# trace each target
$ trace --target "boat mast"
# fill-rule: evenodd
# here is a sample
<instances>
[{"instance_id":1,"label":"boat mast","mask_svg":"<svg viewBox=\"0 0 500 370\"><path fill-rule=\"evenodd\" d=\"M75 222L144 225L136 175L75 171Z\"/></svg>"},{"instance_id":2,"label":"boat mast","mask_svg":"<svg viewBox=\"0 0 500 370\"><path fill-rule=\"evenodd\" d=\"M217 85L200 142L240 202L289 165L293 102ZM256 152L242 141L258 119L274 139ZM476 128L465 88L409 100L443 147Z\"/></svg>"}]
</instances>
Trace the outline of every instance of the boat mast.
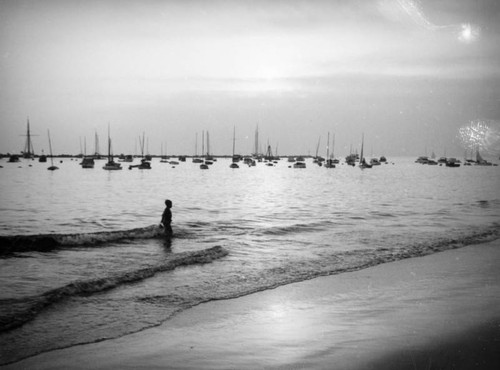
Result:
<instances>
[{"instance_id":1,"label":"boat mast","mask_svg":"<svg viewBox=\"0 0 500 370\"><path fill-rule=\"evenodd\" d=\"M319 137L316 150L315 158L319 157L318 156L319 149L320 145L321 137L320 135Z\"/></svg>"},{"instance_id":2,"label":"boat mast","mask_svg":"<svg viewBox=\"0 0 500 370\"><path fill-rule=\"evenodd\" d=\"M255 142L254 155L257 156L259 155L259 138L258 125L257 125L255 133Z\"/></svg>"},{"instance_id":3,"label":"boat mast","mask_svg":"<svg viewBox=\"0 0 500 370\"><path fill-rule=\"evenodd\" d=\"M27 133L26 135L27 137L23 154L24 159L25 158L32 158L34 155L33 145L31 140L30 125L29 120L29 116L27 119Z\"/></svg>"},{"instance_id":4,"label":"boat mast","mask_svg":"<svg viewBox=\"0 0 500 370\"><path fill-rule=\"evenodd\" d=\"M334 153L335 136L335 135L336 134L333 134L332 143L332 151L331 158L333 159L335 158Z\"/></svg>"},{"instance_id":5,"label":"boat mast","mask_svg":"<svg viewBox=\"0 0 500 370\"><path fill-rule=\"evenodd\" d=\"M202 150L201 154L203 158L205 155L205 132L206 131L202 130Z\"/></svg>"},{"instance_id":6,"label":"boat mast","mask_svg":"<svg viewBox=\"0 0 500 370\"><path fill-rule=\"evenodd\" d=\"M110 130L110 126L108 122L108 163L110 163L112 161L111 156L111 147Z\"/></svg>"},{"instance_id":7,"label":"boat mast","mask_svg":"<svg viewBox=\"0 0 500 370\"><path fill-rule=\"evenodd\" d=\"M328 131L327 140L327 149L326 160L328 161L330 159L329 154L329 140L330 134Z\"/></svg>"},{"instance_id":8,"label":"boat mast","mask_svg":"<svg viewBox=\"0 0 500 370\"><path fill-rule=\"evenodd\" d=\"M98 135L96 130L95 135L95 157L99 157L99 140Z\"/></svg>"},{"instance_id":9,"label":"boat mast","mask_svg":"<svg viewBox=\"0 0 500 370\"><path fill-rule=\"evenodd\" d=\"M360 163L363 163L363 151L364 147L363 149L364 145L364 132L362 135L362 143L361 148L360 159Z\"/></svg>"},{"instance_id":10,"label":"boat mast","mask_svg":"<svg viewBox=\"0 0 500 370\"><path fill-rule=\"evenodd\" d=\"M196 131L195 140L195 157L199 156L198 155L197 151L198 145L197 147L198 143L198 134Z\"/></svg>"},{"instance_id":11,"label":"boat mast","mask_svg":"<svg viewBox=\"0 0 500 370\"><path fill-rule=\"evenodd\" d=\"M53 156L51 144L50 133L49 129L48 131L47 129L48 133L49 147L50 152L51 166L53 166Z\"/></svg>"},{"instance_id":12,"label":"boat mast","mask_svg":"<svg viewBox=\"0 0 500 370\"><path fill-rule=\"evenodd\" d=\"M206 142L207 140L207 153L206 151L207 156L210 156L210 148L209 137L209 133L207 130L206 140L207 138Z\"/></svg>"},{"instance_id":13,"label":"boat mast","mask_svg":"<svg viewBox=\"0 0 500 370\"><path fill-rule=\"evenodd\" d=\"M232 156L234 159L235 151L235 126L233 126L233 141Z\"/></svg>"}]
</instances>

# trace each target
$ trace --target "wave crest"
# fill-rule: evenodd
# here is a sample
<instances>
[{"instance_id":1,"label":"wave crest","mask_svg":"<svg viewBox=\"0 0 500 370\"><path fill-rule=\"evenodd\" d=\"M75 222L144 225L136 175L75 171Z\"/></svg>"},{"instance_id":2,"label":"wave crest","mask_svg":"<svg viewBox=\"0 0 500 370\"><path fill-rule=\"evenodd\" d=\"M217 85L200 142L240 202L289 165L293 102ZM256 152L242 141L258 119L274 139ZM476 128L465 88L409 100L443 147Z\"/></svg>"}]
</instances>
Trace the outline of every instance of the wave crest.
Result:
<instances>
[{"instance_id":1,"label":"wave crest","mask_svg":"<svg viewBox=\"0 0 500 370\"><path fill-rule=\"evenodd\" d=\"M0 250L0 255L6 255L18 252L41 251L46 251L54 249L60 246L71 246L96 245L114 241L125 240L154 238L163 235L163 229L156 225L153 225L145 227L118 231L107 231L91 233L61 234L16 235L12 236L0 236L0 243L2 247Z\"/></svg>"},{"instance_id":2,"label":"wave crest","mask_svg":"<svg viewBox=\"0 0 500 370\"><path fill-rule=\"evenodd\" d=\"M176 267L197 264L205 264L228 255L228 251L220 246L217 246L199 251L184 252L173 254L168 260L161 264L113 275L103 278L81 281L77 281L55 289L46 292L39 296L20 299L0 300L0 311L5 311L0 318L0 331L4 331L16 328L31 320L45 308L64 299L76 296L89 295L111 289L126 284L132 283L152 277L157 273L174 270Z\"/></svg>"}]
</instances>

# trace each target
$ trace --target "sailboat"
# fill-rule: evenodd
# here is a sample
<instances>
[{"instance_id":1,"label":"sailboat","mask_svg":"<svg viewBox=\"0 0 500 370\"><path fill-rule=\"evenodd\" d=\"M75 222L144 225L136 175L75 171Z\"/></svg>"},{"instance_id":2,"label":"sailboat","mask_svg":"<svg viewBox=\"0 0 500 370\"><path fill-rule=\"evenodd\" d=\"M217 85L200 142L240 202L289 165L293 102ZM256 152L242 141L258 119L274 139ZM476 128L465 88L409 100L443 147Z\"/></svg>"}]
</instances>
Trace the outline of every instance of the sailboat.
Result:
<instances>
[{"instance_id":1,"label":"sailboat","mask_svg":"<svg viewBox=\"0 0 500 370\"><path fill-rule=\"evenodd\" d=\"M111 146L110 129L108 124L108 160L106 164L103 167L104 170L121 170L122 168L120 163L114 162L113 157L111 153Z\"/></svg>"},{"instance_id":2,"label":"sailboat","mask_svg":"<svg viewBox=\"0 0 500 370\"><path fill-rule=\"evenodd\" d=\"M313 160L313 163L315 163L319 166L322 166L325 159L319 155L319 151L321 140L321 136L319 136L318 142L317 144L315 156ZM327 146L328 148L328 144L327 142Z\"/></svg>"},{"instance_id":3,"label":"sailboat","mask_svg":"<svg viewBox=\"0 0 500 370\"><path fill-rule=\"evenodd\" d=\"M25 148L23 152L23 158L28 159L32 159L34 158L34 154L33 145L31 139L30 126L29 119L28 117L27 124L27 130L26 139Z\"/></svg>"},{"instance_id":4,"label":"sailboat","mask_svg":"<svg viewBox=\"0 0 500 370\"><path fill-rule=\"evenodd\" d=\"M326 159L327 157L325 164L325 168L334 168L336 167L334 163L332 158L330 158L329 147L329 140L330 134L328 131L327 146L327 152Z\"/></svg>"},{"instance_id":5,"label":"sailboat","mask_svg":"<svg viewBox=\"0 0 500 370\"><path fill-rule=\"evenodd\" d=\"M490 166L494 165L490 162L489 162L482 157L479 152L479 148L476 148L476 165L486 166Z\"/></svg>"},{"instance_id":6,"label":"sailboat","mask_svg":"<svg viewBox=\"0 0 500 370\"><path fill-rule=\"evenodd\" d=\"M141 163L138 165L131 165L130 164L129 169L135 168L142 169L151 169L151 164L148 159L151 157L147 155L145 156L144 157L145 139L145 134L143 131L142 142L140 137L139 136L139 140L141 147L141 158L142 156Z\"/></svg>"},{"instance_id":7,"label":"sailboat","mask_svg":"<svg viewBox=\"0 0 500 370\"><path fill-rule=\"evenodd\" d=\"M47 168L47 169L51 171L56 170L59 168L55 166L54 167L53 160L53 155L52 151L50 135L50 131L48 129L48 132L49 148L50 152L51 166Z\"/></svg>"},{"instance_id":8,"label":"sailboat","mask_svg":"<svg viewBox=\"0 0 500 370\"><path fill-rule=\"evenodd\" d=\"M167 155L163 153L163 141L161 144L161 158L160 163L168 163L168 157Z\"/></svg>"},{"instance_id":9,"label":"sailboat","mask_svg":"<svg viewBox=\"0 0 500 370\"><path fill-rule=\"evenodd\" d=\"M362 169L368 168L372 168L372 165L366 162L366 161L363 155L364 145L364 134L362 134L362 142L361 147L360 162L359 167Z\"/></svg>"},{"instance_id":10,"label":"sailboat","mask_svg":"<svg viewBox=\"0 0 500 370\"><path fill-rule=\"evenodd\" d=\"M198 147L198 133L196 133L195 140L195 154L192 160L192 163L203 163L203 161L202 159L198 157L198 151L197 153Z\"/></svg>"},{"instance_id":11,"label":"sailboat","mask_svg":"<svg viewBox=\"0 0 500 370\"><path fill-rule=\"evenodd\" d=\"M239 166L236 162L239 160L237 159L239 158L235 157L235 127L233 127L233 137L232 162L230 166L230 168L237 169L235 168L239 168Z\"/></svg>"},{"instance_id":12,"label":"sailboat","mask_svg":"<svg viewBox=\"0 0 500 370\"><path fill-rule=\"evenodd\" d=\"M83 167L81 168L94 168L95 163L93 157L89 156L86 155L86 138L84 138L84 154L82 160L83 161L79 164Z\"/></svg>"},{"instance_id":13,"label":"sailboat","mask_svg":"<svg viewBox=\"0 0 500 370\"><path fill-rule=\"evenodd\" d=\"M205 133L206 132L202 131L202 158L204 158L205 158L204 160L202 159L202 163L200 165L200 169L205 170L209 169L208 164L210 163L211 165L211 162L207 162L208 153L208 149L207 149L207 153L205 156L205 146L204 148L205 142ZM207 133L207 140L208 138L208 131ZM207 147L208 147L208 141L207 143Z\"/></svg>"},{"instance_id":14,"label":"sailboat","mask_svg":"<svg viewBox=\"0 0 500 370\"><path fill-rule=\"evenodd\" d=\"M101 154L100 156L99 145L99 138L97 132L95 132L95 148L94 159L102 159Z\"/></svg>"},{"instance_id":15,"label":"sailboat","mask_svg":"<svg viewBox=\"0 0 500 370\"><path fill-rule=\"evenodd\" d=\"M216 160L210 153L210 146L209 133L207 130L206 135L206 147L207 147L205 159L205 163L209 165L213 164L214 160L215 162Z\"/></svg>"}]
</instances>

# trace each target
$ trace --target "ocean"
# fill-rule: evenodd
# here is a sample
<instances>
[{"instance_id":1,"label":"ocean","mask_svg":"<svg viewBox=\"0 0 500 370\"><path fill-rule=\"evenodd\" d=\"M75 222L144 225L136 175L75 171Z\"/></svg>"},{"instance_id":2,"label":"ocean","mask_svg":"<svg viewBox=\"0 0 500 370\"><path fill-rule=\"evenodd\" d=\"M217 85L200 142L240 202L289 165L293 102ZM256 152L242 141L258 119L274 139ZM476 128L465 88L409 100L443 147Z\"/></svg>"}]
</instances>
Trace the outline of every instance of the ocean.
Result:
<instances>
[{"instance_id":1,"label":"ocean","mask_svg":"<svg viewBox=\"0 0 500 370\"><path fill-rule=\"evenodd\" d=\"M154 159L151 170L128 169L128 163L123 163L123 171L106 171L101 168L105 161L96 161L95 169L82 169L77 159L63 159L57 171L46 171L49 164L25 160L15 164L0 159L0 287L0 364L11 363L46 351L116 338L159 325L183 310L208 301L229 299L320 276L339 274L405 258L411 258L498 239L500 235L500 166L463 166L455 168L417 164L414 158L389 158L388 163L365 170L339 163L333 170L318 166L308 159L306 169L295 169L284 159L271 166L259 163L253 168L240 163L240 169L229 169L230 159L219 159L206 171L190 161L173 166ZM164 239L159 224L166 199L172 200L174 238L169 242Z\"/></svg>"}]
</instances>

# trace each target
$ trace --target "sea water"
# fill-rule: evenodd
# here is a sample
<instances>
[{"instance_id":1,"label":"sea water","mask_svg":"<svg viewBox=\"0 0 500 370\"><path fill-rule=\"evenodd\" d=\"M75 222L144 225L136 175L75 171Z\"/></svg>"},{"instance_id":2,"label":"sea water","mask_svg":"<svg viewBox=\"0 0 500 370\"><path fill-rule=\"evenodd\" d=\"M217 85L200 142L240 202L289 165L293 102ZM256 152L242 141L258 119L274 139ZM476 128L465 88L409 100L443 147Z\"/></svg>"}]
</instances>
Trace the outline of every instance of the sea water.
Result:
<instances>
[{"instance_id":1,"label":"sea water","mask_svg":"<svg viewBox=\"0 0 500 370\"><path fill-rule=\"evenodd\" d=\"M282 160L270 167L260 162L253 168L240 163L240 169L229 169L229 159L219 159L207 170L200 170L198 164L188 162L173 165L153 160L151 170L129 169L125 162L121 171L102 170L103 161L96 161L95 169L81 169L78 160L64 159L56 171L47 171L48 164L25 160L19 163L0 162L0 239L2 243L0 255L0 364L8 363L46 351L118 337L158 325L181 311L210 300L232 298L290 283L364 268L373 265L495 239L500 236L500 167L466 166L454 168L416 164L413 158L393 158L389 163L363 170L340 163L335 169L322 168L308 159L306 169L294 169L292 163ZM172 200L174 238L169 242L164 239L159 224L166 199Z\"/></svg>"}]
</instances>

